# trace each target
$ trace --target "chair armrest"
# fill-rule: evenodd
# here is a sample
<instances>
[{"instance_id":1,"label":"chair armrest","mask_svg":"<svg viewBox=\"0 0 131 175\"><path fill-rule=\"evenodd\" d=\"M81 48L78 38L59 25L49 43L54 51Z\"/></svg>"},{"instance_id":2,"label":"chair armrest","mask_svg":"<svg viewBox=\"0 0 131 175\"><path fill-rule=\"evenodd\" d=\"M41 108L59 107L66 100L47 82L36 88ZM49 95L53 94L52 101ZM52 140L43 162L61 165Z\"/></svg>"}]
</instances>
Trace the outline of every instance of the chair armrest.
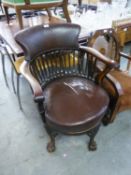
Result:
<instances>
[{"instance_id":1,"label":"chair armrest","mask_svg":"<svg viewBox=\"0 0 131 175\"><path fill-rule=\"evenodd\" d=\"M97 57L99 61L103 62L109 69L108 68L106 73L105 71L104 78L105 76L107 80L108 78L108 80L112 85L113 86L115 91L118 97L119 96L120 96L124 94L123 89L121 85L118 80L109 73L108 73L111 69L116 68L120 67L119 66L119 64L113 60L112 60L105 56L100 53L100 52L93 48L87 47L80 47L80 48L88 53L90 53L96 57Z\"/></svg>"},{"instance_id":2,"label":"chair armrest","mask_svg":"<svg viewBox=\"0 0 131 175\"><path fill-rule=\"evenodd\" d=\"M106 79L108 79L108 80L112 85L113 86L115 91L117 95L118 96L122 96L124 93L123 89L121 85L118 80L109 73L106 75Z\"/></svg>"},{"instance_id":3,"label":"chair armrest","mask_svg":"<svg viewBox=\"0 0 131 175\"><path fill-rule=\"evenodd\" d=\"M100 53L100 52L93 48L87 47L81 47L81 49L89 53L90 53L98 58L99 61L101 61L109 67L107 74L106 72L106 77L112 85L114 87L115 91L119 97L120 96L124 94L121 84L117 81L118 80L114 78L116 77L114 77L109 73L108 73L111 69L116 68L120 67L119 66L119 64L113 60L112 60L105 56Z\"/></svg>"},{"instance_id":4,"label":"chair armrest","mask_svg":"<svg viewBox=\"0 0 131 175\"><path fill-rule=\"evenodd\" d=\"M91 54L92 56L92 61L94 65L92 66L95 67L99 70L99 72L96 77L96 82L100 84L102 84L102 82L104 78L109 72L110 71L114 68L118 68L119 66L119 64L113 60L112 60L105 56L95 49L90 47L88 47L80 46L80 50L86 52L84 53ZM99 61L103 63L105 65L100 68L98 68L97 63L98 61L99 63Z\"/></svg>"},{"instance_id":5,"label":"chair armrest","mask_svg":"<svg viewBox=\"0 0 131 175\"><path fill-rule=\"evenodd\" d=\"M126 58L131 61L131 56L128 55L122 52L120 52L119 55L125 58Z\"/></svg>"},{"instance_id":6,"label":"chair armrest","mask_svg":"<svg viewBox=\"0 0 131 175\"><path fill-rule=\"evenodd\" d=\"M29 69L29 66L27 61L24 61L20 67L20 73L26 78L30 85L33 91L34 97L35 102L38 102L44 99L43 96L43 92L41 87L38 81L34 78Z\"/></svg>"},{"instance_id":7,"label":"chair armrest","mask_svg":"<svg viewBox=\"0 0 131 175\"><path fill-rule=\"evenodd\" d=\"M89 47L80 46L80 49L88 53L90 53L96 57L97 57L97 59L105 64L109 67L111 68L109 69L116 68L120 65L118 63L111 59L110 59L102 54L100 52L93 48Z\"/></svg>"},{"instance_id":8,"label":"chair armrest","mask_svg":"<svg viewBox=\"0 0 131 175\"><path fill-rule=\"evenodd\" d=\"M128 61L126 69L127 74L130 70L131 64L131 56L128 55L122 52L119 53L120 57L123 57L127 59Z\"/></svg>"}]
</instances>

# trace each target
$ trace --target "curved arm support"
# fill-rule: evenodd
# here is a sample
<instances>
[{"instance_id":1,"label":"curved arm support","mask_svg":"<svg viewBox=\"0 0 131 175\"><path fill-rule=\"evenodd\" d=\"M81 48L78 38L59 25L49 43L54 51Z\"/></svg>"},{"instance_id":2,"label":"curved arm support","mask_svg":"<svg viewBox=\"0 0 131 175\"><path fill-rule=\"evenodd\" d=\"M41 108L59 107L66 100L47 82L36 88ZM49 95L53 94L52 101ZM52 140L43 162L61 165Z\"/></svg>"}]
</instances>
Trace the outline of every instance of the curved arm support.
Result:
<instances>
[{"instance_id":1,"label":"curved arm support","mask_svg":"<svg viewBox=\"0 0 131 175\"><path fill-rule=\"evenodd\" d=\"M128 73L130 69L131 65L131 56L128 55L122 52L119 53L120 57L123 57L127 59L128 61L126 69L127 74Z\"/></svg>"},{"instance_id":2,"label":"curved arm support","mask_svg":"<svg viewBox=\"0 0 131 175\"><path fill-rule=\"evenodd\" d=\"M88 47L80 46L80 49L95 56L96 58L97 56L98 61L100 61L107 65L109 68L110 66L110 70L112 68L116 68L120 65L118 63L113 60L112 60L105 56L95 49L90 47Z\"/></svg>"},{"instance_id":3,"label":"curved arm support","mask_svg":"<svg viewBox=\"0 0 131 175\"><path fill-rule=\"evenodd\" d=\"M131 61L131 56L128 55L122 52L118 53L121 54L119 55L123 57L126 58Z\"/></svg>"},{"instance_id":4,"label":"curved arm support","mask_svg":"<svg viewBox=\"0 0 131 175\"><path fill-rule=\"evenodd\" d=\"M114 88L117 95L117 96L121 96L124 95L124 92L122 87L120 83L118 82L120 81L116 81L118 80L114 78L111 74L107 74L106 77L110 83L111 83Z\"/></svg>"},{"instance_id":5,"label":"curved arm support","mask_svg":"<svg viewBox=\"0 0 131 175\"><path fill-rule=\"evenodd\" d=\"M100 53L100 52L93 48L87 47L86 48L82 47L82 49L83 49L87 52L92 54L98 58L98 60L102 61L106 66L106 67L103 71L101 75L99 77L100 80L99 81L101 80L102 81L106 74L106 77L112 85L114 88L117 95L120 96L124 94L123 89L121 85L118 80L114 78L109 72L111 69L116 68L120 65L119 64L113 60L112 60L105 56Z\"/></svg>"},{"instance_id":6,"label":"curved arm support","mask_svg":"<svg viewBox=\"0 0 131 175\"><path fill-rule=\"evenodd\" d=\"M96 62L99 61L103 63L104 63L105 66L102 68L96 78L96 80L100 85L102 82L102 81L109 71L110 71L114 68L116 68L120 65L118 63L113 60L112 60L107 57L103 55L98 51L95 49L94 48L81 46L80 49L88 54L91 54L92 56L92 60L95 56L96 60L95 63L98 63ZM96 64L94 66L98 67L97 66Z\"/></svg>"},{"instance_id":7,"label":"curved arm support","mask_svg":"<svg viewBox=\"0 0 131 175\"><path fill-rule=\"evenodd\" d=\"M33 91L34 96L34 100L37 102L43 100L44 99L43 96L43 92L41 87L38 81L34 78L29 69L29 66L27 61L24 61L21 66L20 69L21 74L26 78L31 86L31 87Z\"/></svg>"}]
</instances>

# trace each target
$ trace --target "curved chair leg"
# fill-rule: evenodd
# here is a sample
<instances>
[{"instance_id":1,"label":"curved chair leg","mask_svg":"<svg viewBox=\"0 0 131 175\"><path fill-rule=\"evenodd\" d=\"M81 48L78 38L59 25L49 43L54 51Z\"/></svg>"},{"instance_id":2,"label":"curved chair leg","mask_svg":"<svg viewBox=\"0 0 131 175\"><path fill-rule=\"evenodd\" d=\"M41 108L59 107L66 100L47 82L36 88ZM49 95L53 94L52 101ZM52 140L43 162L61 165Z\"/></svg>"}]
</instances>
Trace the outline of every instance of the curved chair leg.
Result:
<instances>
[{"instance_id":1,"label":"curved chair leg","mask_svg":"<svg viewBox=\"0 0 131 175\"><path fill-rule=\"evenodd\" d=\"M50 140L47 145L47 148L48 152L54 152L56 148L55 145L55 140L56 132L54 131L45 124L45 128L50 138Z\"/></svg>"},{"instance_id":2,"label":"curved chair leg","mask_svg":"<svg viewBox=\"0 0 131 175\"><path fill-rule=\"evenodd\" d=\"M16 92L14 80L14 70L12 66L11 71L11 80L14 93L16 94Z\"/></svg>"},{"instance_id":3,"label":"curved chair leg","mask_svg":"<svg viewBox=\"0 0 131 175\"><path fill-rule=\"evenodd\" d=\"M5 55L1 54L2 60L2 68L5 82L6 85L9 89L9 87L6 74L5 67L5 61L4 56Z\"/></svg>"},{"instance_id":4,"label":"curved chair leg","mask_svg":"<svg viewBox=\"0 0 131 175\"><path fill-rule=\"evenodd\" d=\"M22 106L20 97L19 84L20 84L19 77L21 75L17 75L17 96L20 109L21 110L22 110Z\"/></svg>"},{"instance_id":5,"label":"curved chair leg","mask_svg":"<svg viewBox=\"0 0 131 175\"><path fill-rule=\"evenodd\" d=\"M100 124L98 125L94 128L87 132L87 133L90 138L89 144L88 145L88 149L91 151L93 151L97 149L97 147L96 143L94 139L100 127Z\"/></svg>"},{"instance_id":6,"label":"curved chair leg","mask_svg":"<svg viewBox=\"0 0 131 175\"><path fill-rule=\"evenodd\" d=\"M13 61L16 61L14 54L11 54L11 55L13 59Z\"/></svg>"}]
</instances>

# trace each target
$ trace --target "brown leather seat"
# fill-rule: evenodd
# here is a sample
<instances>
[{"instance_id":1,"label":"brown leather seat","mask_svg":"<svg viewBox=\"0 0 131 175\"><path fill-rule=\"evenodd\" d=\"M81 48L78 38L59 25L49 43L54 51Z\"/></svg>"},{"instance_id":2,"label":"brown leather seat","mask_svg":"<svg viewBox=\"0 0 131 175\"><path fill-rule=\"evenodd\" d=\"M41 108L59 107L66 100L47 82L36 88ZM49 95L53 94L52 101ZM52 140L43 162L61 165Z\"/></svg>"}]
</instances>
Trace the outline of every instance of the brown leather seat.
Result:
<instances>
[{"instance_id":1,"label":"brown leather seat","mask_svg":"<svg viewBox=\"0 0 131 175\"><path fill-rule=\"evenodd\" d=\"M41 26L36 26L26 30L19 32L15 37L16 41L20 44L25 52L26 60L21 67L21 72L25 78L29 81L34 93L34 98L39 104L42 109L42 116L44 120L46 130L50 137L50 141L47 146L48 151L51 152L55 150L55 137L56 133L60 132L66 134L70 134L87 133L90 138L89 144L88 146L90 150L96 150L96 145L94 138L99 128L102 119L106 112L108 108L109 98L107 94L104 89L100 87L104 77L116 64L114 61L111 61L106 57L101 54L97 51L91 48L87 47L79 46L78 42L78 38L80 30L80 26L73 24L53 24L45 27ZM98 73L96 70L96 65L97 61L101 61L105 66L104 70Z\"/></svg>"},{"instance_id":2,"label":"brown leather seat","mask_svg":"<svg viewBox=\"0 0 131 175\"><path fill-rule=\"evenodd\" d=\"M65 133L84 132L90 129L91 128L95 127L96 123L99 123L105 112L103 112L107 109L109 101L108 97L106 93L101 87L96 85L92 81L81 78L75 77L64 77L66 78L59 79L54 82L50 83L44 91L45 105L45 111L47 111L46 116L46 121L50 125L55 129L60 131L61 132Z\"/></svg>"}]
</instances>

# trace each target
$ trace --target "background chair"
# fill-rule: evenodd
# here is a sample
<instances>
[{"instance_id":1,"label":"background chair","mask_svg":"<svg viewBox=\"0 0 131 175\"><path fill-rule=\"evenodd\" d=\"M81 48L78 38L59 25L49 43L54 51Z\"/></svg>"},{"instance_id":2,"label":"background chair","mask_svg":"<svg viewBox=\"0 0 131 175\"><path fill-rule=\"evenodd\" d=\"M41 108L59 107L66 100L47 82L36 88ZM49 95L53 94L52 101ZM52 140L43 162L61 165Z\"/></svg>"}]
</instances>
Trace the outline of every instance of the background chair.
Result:
<instances>
[{"instance_id":1,"label":"background chair","mask_svg":"<svg viewBox=\"0 0 131 175\"><path fill-rule=\"evenodd\" d=\"M33 27L29 29L20 32L16 34L15 39L18 43L24 49L26 61L22 64L21 68L21 72L24 76L29 82L33 90L34 94L34 98L38 103L42 104L44 112L43 117L45 123L45 127L50 137L50 141L47 146L48 151L51 152L55 150L55 137L57 133L72 134L88 133L90 140L88 146L90 150L95 150L96 146L94 138L99 128L102 119L106 112L108 107L109 99L104 89L100 87L102 80L107 72L113 67L117 65L111 61L98 52L91 48L79 46L78 42L78 38L80 31L80 26L73 24L53 24L55 25L44 26L42 25ZM97 60L100 60L106 65L104 70L98 74L97 73L95 67Z\"/></svg>"},{"instance_id":2,"label":"background chair","mask_svg":"<svg viewBox=\"0 0 131 175\"><path fill-rule=\"evenodd\" d=\"M90 39L88 43L88 46L90 46L96 49L102 53L104 55L105 55L112 60L115 60L119 65L119 67L114 69L108 74L107 73L106 77L103 82L103 87L106 89L110 96L111 101L110 102L110 111L104 120L105 124L107 124L113 122L116 117L116 115L118 112L126 110L131 108L131 77L129 73L131 65L131 56L129 56L121 52L119 42L116 34L114 30L112 29L108 29L106 30L99 30L94 33ZM102 65L99 61L97 67L100 67L97 69L102 69ZM124 69L123 64L126 65Z\"/></svg>"},{"instance_id":3,"label":"background chair","mask_svg":"<svg viewBox=\"0 0 131 175\"><path fill-rule=\"evenodd\" d=\"M6 67L5 60L8 59L9 59L10 62L12 66L11 67L11 80L14 93L17 95L19 106L21 110L22 108L20 97L19 86L20 80L19 82L20 72L20 67L23 61L24 61L24 57L22 57L16 58L11 48L1 39L0 42L0 51L2 62L2 66L4 78L5 82L7 87L9 87L9 86L6 74ZM16 83L16 87L15 89L14 73L15 72L17 78Z\"/></svg>"},{"instance_id":4,"label":"background chair","mask_svg":"<svg viewBox=\"0 0 131 175\"><path fill-rule=\"evenodd\" d=\"M9 88L9 87L6 74L5 65L5 54L6 54L4 49L3 46L3 42L4 41L0 40L0 53L1 57L2 69L3 73L6 86ZM12 51L11 53L9 49L10 54L12 54Z\"/></svg>"}]
</instances>

